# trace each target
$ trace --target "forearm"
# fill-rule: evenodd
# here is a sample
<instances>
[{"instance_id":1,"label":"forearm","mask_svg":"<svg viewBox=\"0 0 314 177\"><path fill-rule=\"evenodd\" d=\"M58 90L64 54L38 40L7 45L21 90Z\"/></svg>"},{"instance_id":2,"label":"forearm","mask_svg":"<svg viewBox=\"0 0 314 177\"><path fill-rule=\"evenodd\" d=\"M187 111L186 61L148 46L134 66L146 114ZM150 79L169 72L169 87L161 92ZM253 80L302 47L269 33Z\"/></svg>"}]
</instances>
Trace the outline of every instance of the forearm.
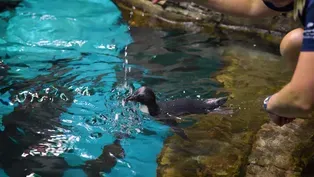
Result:
<instances>
[{"instance_id":1,"label":"forearm","mask_svg":"<svg viewBox=\"0 0 314 177\"><path fill-rule=\"evenodd\" d=\"M313 96L314 95L309 95L310 91L297 91L290 83L287 85L282 89L271 97L267 105L267 110L270 112L279 116L290 118L312 118L313 116L313 105L311 96Z\"/></svg>"},{"instance_id":2,"label":"forearm","mask_svg":"<svg viewBox=\"0 0 314 177\"><path fill-rule=\"evenodd\" d=\"M276 14L278 14L279 13L271 10L263 4L262 0L188 0L195 3L206 7L212 10L226 14L234 16L243 17L253 17L264 18L268 16L272 16Z\"/></svg>"}]
</instances>

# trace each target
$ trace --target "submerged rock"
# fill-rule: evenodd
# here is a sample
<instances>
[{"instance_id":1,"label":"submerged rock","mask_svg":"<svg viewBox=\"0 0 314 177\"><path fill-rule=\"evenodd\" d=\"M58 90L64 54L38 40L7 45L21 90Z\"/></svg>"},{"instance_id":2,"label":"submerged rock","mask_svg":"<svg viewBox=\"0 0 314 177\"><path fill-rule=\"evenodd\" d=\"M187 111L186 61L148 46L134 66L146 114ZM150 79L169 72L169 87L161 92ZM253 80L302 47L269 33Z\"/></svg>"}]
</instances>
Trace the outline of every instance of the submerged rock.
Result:
<instances>
[{"instance_id":1,"label":"submerged rock","mask_svg":"<svg viewBox=\"0 0 314 177\"><path fill-rule=\"evenodd\" d=\"M280 60L278 56L239 47L224 47L219 49L223 58L227 65L221 72L217 73L216 78L218 81L224 84L223 92L229 92L231 99L226 104L235 111L232 115L220 114L212 114L201 116L190 116L198 122L192 126L184 129L186 133L193 142L187 142L180 139L176 135L168 138L162 151L158 159L159 166L157 171L159 177L218 176L243 176L252 177L265 176L269 177L276 176L301 176L301 174L314 154L314 145L313 141L314 129L314 123L299 119L282 127L277 126L269 122L267 115L263 110L261 104L265 96L278 91L281 87L287 83L291 75Z\"/></svg>"},{"instance_id":2,"label":"submerged rock","mask_svg":"<svg viewBox=\"0 0 314 177\"><path fill-rule=\"evenodd\" d=\"M276 90L288 80L289 73L284 71L285 66L280 66L278 56L245 48L237 47L223 47L218 49L226 65L224 69L215 76L218 81L224 85L222 92L228 92L231 98L227 103L228 107L233 109L234 113L230 115L217 113L213 114L198 116L189 116L198 121L194 125L185 129L186 134L193 142L187 142L182 140L176 136L169 137L158 159L158 176L163 177L183 177L198 176L202 177L209 176L245 176L248 156L250 152L254 140L254 136L263 124L268 121L267 116L263 110L261 104L264 97Z\"/></svg>"},{"instance_id":3,"label":"submerged rock","mask_svg":"<svg viewBox=\"0 0 314 177\"><path fill-rule=\"evenodd\" d=\"M252 132L246 132L232 133L232 126L227 119L217 115L213 115L212 117L204 116L200 117L200 121L193 127L186 129L186 132L192 141L193 142L184 142L175 137L169 138L164 147L158 160L159 164L158 169L158 176L166 177L197 176L203 177L208 176L234 176L239 175L243 160L245 159L245 152L248 152L250 147L248 142L251 142Z\"/></svg>"}]
</instances>

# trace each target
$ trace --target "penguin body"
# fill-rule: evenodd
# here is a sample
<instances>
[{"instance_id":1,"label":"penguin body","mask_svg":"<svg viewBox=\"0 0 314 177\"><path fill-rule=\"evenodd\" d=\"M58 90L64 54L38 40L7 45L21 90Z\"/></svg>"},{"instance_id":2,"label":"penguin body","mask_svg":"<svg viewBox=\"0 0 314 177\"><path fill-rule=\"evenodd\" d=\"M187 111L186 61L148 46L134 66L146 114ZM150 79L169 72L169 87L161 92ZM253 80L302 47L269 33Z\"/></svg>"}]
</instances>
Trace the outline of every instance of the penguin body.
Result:
<instances>
[{"instance_id":1,"label":"penguin body","mask_svg":"<svg viewBox=\"0 0 314 177\"><path fill-rule=\"evenodd\" d=\"M142 112L147 113L153 117L157 120L162 122L171 127L173 131L186 140L187 137L182 129L178 128L176 119L180 116L195 114L205 114L210 112L224 104L227 100L227 97L213 98L205 100L201 100L184 98L168 101L161 101L157 102L156 97L152 89L148 87L145 86L141 87L133 94L126 98L126 102L130 101L137 102L141 103L140 109Z\"/></svg>"}]
</instances>

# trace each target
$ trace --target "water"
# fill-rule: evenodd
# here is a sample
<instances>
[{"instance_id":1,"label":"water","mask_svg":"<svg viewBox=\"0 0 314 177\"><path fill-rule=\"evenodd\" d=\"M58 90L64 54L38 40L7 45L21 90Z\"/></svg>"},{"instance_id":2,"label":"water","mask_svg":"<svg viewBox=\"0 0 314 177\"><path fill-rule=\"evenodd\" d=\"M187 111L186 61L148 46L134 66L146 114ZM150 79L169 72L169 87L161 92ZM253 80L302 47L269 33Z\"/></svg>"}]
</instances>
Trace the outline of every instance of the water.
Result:
<instances>
[{"instance_id":1,"label":"water","mask_svg":"<svg viewBox=\"0 0 314 177\"><path fill-rule=\"evenodd\" d=\"M162 31L140 28L129 28L122 18L120 12L110 0L85 0L67 1L25 0L13 11L5 11L1 13L0 26L0 55L2 60L0 94L1 101L0 106L1 167L11 173L19 171L18 162L13 161L12 157L39 155L56 157L63 157L72 168L66 169L64 176L86 176L82 168L75 168L83 165L86 161L98 158L101 154L104 146L113 144L118 134L122 134L121 146L124 150L125 158L119 159L106 176L156 176L157 157L161 150L165 139L172 134L167 126L153 120L139 112L136 105L132 104L124 105L122 100L135 89L146 84L154 89L159 99L164 100L180 97L205 98L218 96L217 92L221 87L217 82L208 79L223 66L216 50L218 43L215 39L205 35L187 33ZM38 152L33 146L46 146L47 152ZM0 169L0 176L5 176L4 172ZM6 72L6 65L11 68ZM10 164L13 168L9 168L5 165ZM55 166L51 168L56 170Z\"/></svg>"}]
</instances>

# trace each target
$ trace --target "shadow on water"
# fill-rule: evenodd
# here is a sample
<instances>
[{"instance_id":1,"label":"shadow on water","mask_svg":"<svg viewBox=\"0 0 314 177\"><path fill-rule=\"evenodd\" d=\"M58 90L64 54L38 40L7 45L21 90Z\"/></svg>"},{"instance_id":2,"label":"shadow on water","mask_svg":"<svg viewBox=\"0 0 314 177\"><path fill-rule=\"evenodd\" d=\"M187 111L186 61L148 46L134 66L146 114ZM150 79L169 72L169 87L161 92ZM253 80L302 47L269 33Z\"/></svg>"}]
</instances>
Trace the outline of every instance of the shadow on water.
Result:
<instances>
[{"instance_id":1,"label":"shadow on water","mask_svg":"<svg viewBox=\"0 0 314 177\"><path fill-rule=\"evenodd\" d=\"M128 48L128 55L129 63L131 67L131 71L128 75L128 80L131 82L135 80L142 84L153 88L162 100L186 97L197 98L208 98L216 95L217 90L221 89L222 85L212 79L213 75L225 65L220 58L217 47L220 43L216 39L204 34L196 34L177 31L154 31L150 29L140 28L131 28L131 33L134 41ZM120 72L118 76L122 77L123 72Z\"/></svg>"}]
</instances>

